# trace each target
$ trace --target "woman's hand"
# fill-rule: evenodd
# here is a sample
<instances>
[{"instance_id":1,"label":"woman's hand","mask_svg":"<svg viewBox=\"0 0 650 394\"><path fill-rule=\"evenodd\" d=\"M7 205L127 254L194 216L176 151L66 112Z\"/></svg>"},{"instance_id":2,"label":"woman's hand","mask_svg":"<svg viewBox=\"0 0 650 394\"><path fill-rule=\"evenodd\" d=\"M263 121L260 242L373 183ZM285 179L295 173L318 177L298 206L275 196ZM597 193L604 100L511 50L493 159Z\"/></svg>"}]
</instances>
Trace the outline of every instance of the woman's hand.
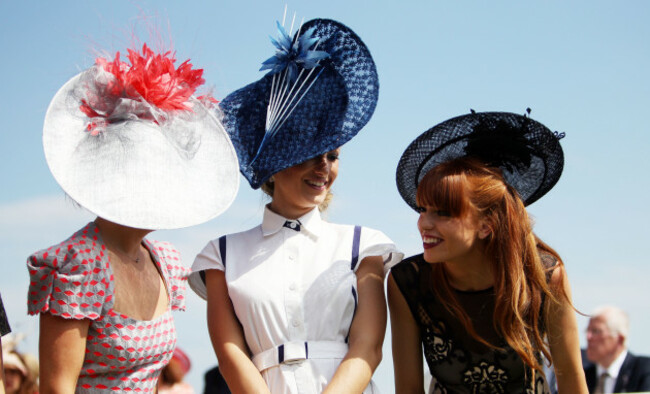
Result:
<instances>
[{"instance_id":1,"label":"woman's hand","mask_svg":"<svg viewBox=\"0 0 650 394\"><path fill-rule=\"evenodd\" d=\"M39 355L40 373L39 379L40 393L73 393L85 358L86 341L90 323L89 319L67 319L47 313L40 313Z\"/></svg>"},{"instance_id":2,"label":"woman's hand","mask_svg":"<svg viewBox=\"0 0 650 394\"><path fill-rule=\"evenodd\" d=\"M356 272L357 280L358 302L357 309L349 332L349 349L330 382L323 393L340 393L344 392L355 393L361 393L368 385L374 372L382 358L382 347L385 333L387 316L383 281L384 283L383 261L381 256L365 257Z\"/></svg>"},{"instance_id":3,"label":"woman's hand","mask_svg":"<svg viewBox=\"0 0 650 394\"><path fill-rule=\"evenodd\" d=\"M553 272L550 283L551 289L558 288L563 284L566 291L566 297L562 294L556 294L559 303L548 302L545 312L545 319L547 323L549 344L557 381L558 390L559 394L588 393L586 382L581 360L579 338L574 308L571 303L571 296L569 282L563 266L558 266Z\"/></svg>"},{"instance_id":4,"label":"woman's hand","mask_svg":"<svg viewBox=\"0 0 650 394\"><path fill-rule=\"evenodd\" d=\"M396 393L415 393L422 394L424 390L424 381L422 351L420 331L408 305L391 274L388 278L387 288L388 294L388 303L390 311L392 339L392 348Z\"/></svg>"},{"instance_id":5,"label":"woman's hand","mask_svg":"<svg viewBox=\"0 0 650 394\"><path fill-rule=\"evenodd\" d=\"M231 391L235 393L271 393L260 373L251 360L248 348L246 344L242 328L237 318L229 296L224 272L216 269L206 270L207 306L207 312L208 328L212 343L219 362L219 368Z\"/></svg>"}]
</instances>

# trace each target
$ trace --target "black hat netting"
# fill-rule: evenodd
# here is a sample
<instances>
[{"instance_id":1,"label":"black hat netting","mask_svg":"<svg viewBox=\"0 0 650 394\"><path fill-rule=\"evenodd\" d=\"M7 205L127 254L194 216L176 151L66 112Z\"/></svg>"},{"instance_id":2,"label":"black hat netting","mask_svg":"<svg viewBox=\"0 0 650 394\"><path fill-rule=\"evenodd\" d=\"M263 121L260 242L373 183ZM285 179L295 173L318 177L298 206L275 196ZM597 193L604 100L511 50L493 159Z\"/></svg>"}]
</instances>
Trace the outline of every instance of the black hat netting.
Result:
<instances>
[{"instance_id":1,"label":"black hat netting","mask_svg":"<svg viewBox=\"0 0 650 394\"><path fill-rule=\"evenodd\" d=\"M433 127L422 134L407 147L399 162L396 177L399 192L408 205L416 209L416 193L419 182L430 169L442 163L461 157L475 157L489 166L500 167L506 182L516 190L526 205L533 203L550 190L558 181L563 169L564 159L558 136L540 123L522 115L503 112L485 112L466 115L450 119Z\"/></svg>"}]
</instances>

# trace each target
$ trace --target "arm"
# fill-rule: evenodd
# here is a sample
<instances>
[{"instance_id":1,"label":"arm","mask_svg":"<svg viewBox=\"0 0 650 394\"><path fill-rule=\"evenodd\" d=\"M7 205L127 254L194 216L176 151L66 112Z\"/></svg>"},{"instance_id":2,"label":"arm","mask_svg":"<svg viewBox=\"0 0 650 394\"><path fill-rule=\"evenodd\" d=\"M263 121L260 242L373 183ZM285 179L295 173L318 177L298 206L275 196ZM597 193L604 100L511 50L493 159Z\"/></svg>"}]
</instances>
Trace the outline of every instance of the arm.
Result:
<instances>
[{"instance_id":1,"label":"arm","mask_svg":"<svg viewBox=\"0 0 650 394\"><path fill-rule=\"evenodd\" d=\"M208 328L213 347L219 362L219 368L231 391L237 393L266 393L270 392L260 373L252 362L249 353L245 340L242 328L236 316L229 296L224 272L216 269L206 270L207 304L207 312Z\"/></svg>"},{"instance_id":2,"label":"arm","mask_svg":"<svg viewBox=\"0 0 650 394\"><path fill-rule=\"evenodd\" d=\"M356 273L357 278L358 306L350 328L349 349L330 382L322 393L363 392L369 383L373 373L382 359L382 348L386 325L386 308L383 284L383 261L381 256L371 256L363 259Z\"/></svg>"},{"instance_id":3,"label":"arm","mask_svg":"<svg viewBox=\"0 0 650 394\"><path fill-rule=\"evenodd\" d=\"M565 288L567 298L557 293L558 303L549 302L545 309L549 344L557 381L558 390L559 394L572 393L588 393L585 377L581 361L578 332L574 309L571 303L571 295L569 283L563 265L554 269L551 279L551 288Z\"/></svg>"},{"instance_id":4,"label":"arm","mask_svg":"<svg viewBox=\"0 0 650 394\"><path fill-rule=\"evenodd\" d=\"M394 280L392 274L390 273L387 286L388 292L388 303L390 311L392 339L392 347L395 382L395 392L404 393L416 393L420 394L424 392L424 378L420 331L402 294Z\"/></svg>"},{"instance_id":5,"label":"arm","mask_svg":"<svg viewBox=\"0 0 650 394\"><path fill-rule=\"evenodd\" d=\"M40 313L39 359L40 371L39 381L41 393L71 393L75 391L76 384L85 358L86 340L90 324L89 319L67 319L47 313Z\"/></svg>"}]
</instances>

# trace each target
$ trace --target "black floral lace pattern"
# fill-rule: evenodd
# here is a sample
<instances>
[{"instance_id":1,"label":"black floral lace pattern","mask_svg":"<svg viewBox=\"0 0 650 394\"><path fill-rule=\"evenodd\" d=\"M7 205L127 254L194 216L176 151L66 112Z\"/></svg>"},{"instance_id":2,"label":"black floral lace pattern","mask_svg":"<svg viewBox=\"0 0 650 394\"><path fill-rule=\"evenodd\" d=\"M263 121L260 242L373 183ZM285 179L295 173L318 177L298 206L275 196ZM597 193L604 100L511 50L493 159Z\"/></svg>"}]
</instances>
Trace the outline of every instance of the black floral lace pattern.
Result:
<instances>
[{"instance_id":1,"label":"black floral lace pattern","mask_svg":"<svg viewBox=\"0 0 650 394\"><path fill-rule=\"evenodd\" d=\"M508 393L527 394L546 394L550 392L543 376L526 368L517 354L496 332L492 324L492 312L494 308L494 294L492 289L476 292L462 292L457 295L459 300L474 323L474 327L481 336L499 348L492 349L472 339L461 324L438 302L432 290L430 265L422 259L422 254L405 260L392 269L392 274L420 328L421 337L424 355L432 377L429 393L442 394L460 393L479 394L504 394Z\"/></svg>"},{"instance_id":2,"label":"black floral lace pattern","mask_svg":"<svg viewBox=\"0 0 650 394\"><path fill-rule=\"evenodd\" d=\"M476 365L465 371L463 378L463 383L470 388L472 393L506 393L505 389L508 378L506 371L493 365L491 365L485 362L480 362L479 365Z\"/></svg>"},{"instance_id":3,"label":"black floral lace pattern","mask_svg":"<svg viewBox=\"0 0 650 394\"><path fill-rule=\"evenodd\" d=\"M422 338L425 355L425 358L436 362L444 360L448 357L453 347L451 339L443 337L441 334L445 332L445 326L443 322L432 322L430 326L425 327L422 334Z\"/></svg>"}]
</instances>

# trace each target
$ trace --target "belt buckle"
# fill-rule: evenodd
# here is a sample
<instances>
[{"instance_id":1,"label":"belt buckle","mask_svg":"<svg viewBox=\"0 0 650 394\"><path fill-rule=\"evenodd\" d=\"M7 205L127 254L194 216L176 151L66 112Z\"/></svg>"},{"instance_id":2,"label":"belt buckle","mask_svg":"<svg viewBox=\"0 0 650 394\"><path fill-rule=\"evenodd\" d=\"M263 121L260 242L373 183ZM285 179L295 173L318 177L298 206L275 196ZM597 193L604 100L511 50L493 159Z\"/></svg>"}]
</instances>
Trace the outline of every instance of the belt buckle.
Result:
<instances>
[{"instance_id":1,"label":"belt buckle","mask_svg":"<svg viewBox=\"0 0 650 394\"><path fill-rule=\"evenodd\" d=\"M308 346L307 342L289 342L282 345L278 348L279 356L279 360L281 364L288 364L286 365L296 364L308 359Z\"/></svg>"}]
</instances>

